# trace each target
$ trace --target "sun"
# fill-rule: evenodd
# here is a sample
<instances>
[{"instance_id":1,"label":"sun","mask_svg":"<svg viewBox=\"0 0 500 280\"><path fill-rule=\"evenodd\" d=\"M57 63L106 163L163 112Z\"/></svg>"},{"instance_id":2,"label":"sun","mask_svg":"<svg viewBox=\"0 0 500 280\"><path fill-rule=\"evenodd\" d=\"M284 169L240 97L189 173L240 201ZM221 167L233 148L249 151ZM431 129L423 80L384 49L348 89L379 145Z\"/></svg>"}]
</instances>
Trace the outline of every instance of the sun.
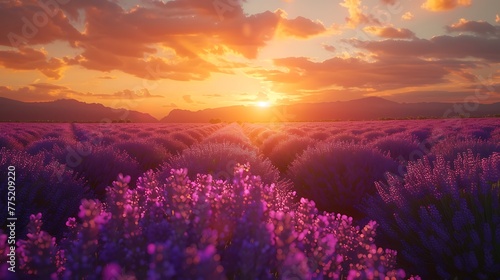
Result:
<instances>
[{"instance_id":1,"label":"sun","mask_svg":"<svg viewBox=\"0 0 500 280\"><path fill-rule=\"evenodd\" d=\"M258 103L257 101L257 106L263 108L271 107L270 106L270 102L266 101L259 101Z\"/></svg>"}]
</instances>

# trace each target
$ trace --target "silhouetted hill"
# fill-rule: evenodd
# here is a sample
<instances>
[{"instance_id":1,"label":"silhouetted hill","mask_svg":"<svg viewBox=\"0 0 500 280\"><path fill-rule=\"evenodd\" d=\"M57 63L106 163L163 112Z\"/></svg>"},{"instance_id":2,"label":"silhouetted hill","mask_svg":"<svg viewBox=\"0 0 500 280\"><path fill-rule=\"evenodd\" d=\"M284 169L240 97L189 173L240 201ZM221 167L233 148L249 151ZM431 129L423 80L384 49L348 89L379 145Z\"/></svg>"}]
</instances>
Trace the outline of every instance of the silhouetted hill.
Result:
<instances>
[{"instance_id":1,"label":"silhouetted hill","mask_svg":"<svg viewBox=\"0 0 500 280\"><path fill-rule=\"evenodd\" d=\"M99 122L107 120L114 121L147 122L157 122L158 120L148 114L135 111L130 111L123 109L114 109L106 107L101 104L90 104L73 100L66 99L49 102L22 102L5 98L0 98L0 121L20 121L24 122L37 121L64 122Z\"/></svg>"},{"instance_id":2,"label":"silhouetted hill","mask_svg":"<svg viewBox=\"0 0 500 280\"><path fill-rule=\"evenodd\" d=\"M379 119L428 118L456 117L460 114L464 113L466 117L475 117L500 115L500 103L486 104L479 104L476 109L475 104L427 103L399 103L376 97L368 97L356 100L332 102L299 104L266 108L251 106L235 106L193 111L176 109L171 111L161 122L179 123L191 123L208 122L212 120L219 120L227 122L239 121L244 122L268 122L346 120L375 120ZM90 104L73 100L59 100L51 102L22 102L5 98L0 98L0 121L19 121L23 122L38 121L65 122L100 122L104 120L139 122L157 122L158 120L148 114L135 111L131 111L106 107L101 104Z\"/></svg>"},{"instance_id":3,"label":"silhouetted hill","mask_svg":"<svg viewBox=\"0 0 500 280\"><path fill-rule=\"evenodd\" d=\"M211 120L253 122L299 121L351 120L364 120L418 118L444 118L457 117L461 114L467 117L491 116L500 114L500 103L488 104L479 104L476 109L473 104L431 103L399 103L376 97L369 97L356 100L320 103L298 104L268 108L262 108L251 106L238 106L209 109L198 111L181 110L177 109L170 112L161 122L207 122Z\"/></svg>"}]
</instances>

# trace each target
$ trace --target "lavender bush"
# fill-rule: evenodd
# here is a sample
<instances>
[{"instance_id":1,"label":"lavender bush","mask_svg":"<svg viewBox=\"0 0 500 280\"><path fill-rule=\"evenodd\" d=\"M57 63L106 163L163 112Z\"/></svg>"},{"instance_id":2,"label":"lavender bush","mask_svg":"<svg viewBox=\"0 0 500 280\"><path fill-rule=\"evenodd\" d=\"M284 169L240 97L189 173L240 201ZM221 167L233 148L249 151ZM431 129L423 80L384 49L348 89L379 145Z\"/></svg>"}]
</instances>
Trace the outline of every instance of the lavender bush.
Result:
<instances>
[{"instance_id":1,"label":"lavender bush","mask_svg":"<svg viewBox=\"0 0 500 280\"><path fill-rule=\"evenodd\" d=\"M416 129L409 131L409 133L412 137L416 138L417 141L421 142L427 140L432 134L432 132L430 128L416 128Z\"/></svg>"},{"instance_id":2,"label":"lavender bush","mask_svg":"<svg viewBox=\"0 0 500 280\"><path fill-rule=\"evenodd\" d=\"M337 134L331 137L329 141L343 142L348 143L357 143L361 142L361 138L350 133L339 133L341 134Z\"/></svg>"},{"instance_id":3,"label":"lavender bush","mask_svg":"<svg viewBox=\"0 0 500 280\"><path fill-rule=\"evenodd\" d=\"M314 132L308 135L312 140L321 141L327 140L327 139L331 137L331 134L327 132L323 131L316 131L318 132Z\"/></svg>"},{"instance_id":4,"label":"lavender bush","mask_svg":"<svg viewBox=\"0 0 500 280\"><path fill-rule=\"evenodd\" d=\"M278 132L273 134L268 137L263 141L261 146L259 147L261 151L264 155L269 157L272 151L275 147L275 146L289 138L291 136L284 133L283 133ZM295 135L294 135L291 137L295 137Z\"/></svg>"},{"instance_id":5,"label":"lavender bush","mask_svg":"<svg viewBox=\"0 0 500 280\"><path fill-rule=\"evenodd\" d=\"M379 196L373 196L364 203L363 210L369 217L378 221L382 232L387 240L396 247L408 265L425 277L452 279L456 277L463 279L499 279L500 273L500 154L496 153L487 158L480 158L469 151L458 156L452 164L439 155L433 163L427 158L409 164L407 174L401 179L390 175L386 183L376 183Z\"/></svg>"},{"instance_id":6,"label":"lavender bush","mask_svg":"<svg viewBox=\"0 0 500 280\"><path fill-rule=\"evenodd\" d=\"M157 168L166 160L171 156L163 147L155 143L147 141L136 140L134 141L124 141L116 143L113 146L116 150L123 151L138 162L140 170L143 172L147 170Z\"/></svg>"},{"instance_id":7,"label":"lavender bush","mask_svg":"<svg viewBox=\"0 0 500 280\"><path fill-rule=\"evenodd\" d=\"M203 140L209 133L205 132L202 131L204 130L198 129L191 129L186 131L186 133L192 137L197 141L199 142Z\"/></svg>"},{"instance_id":8,"label":"lavender bush","mask_svg":"<svg viewBox=\"0 0 500 280\"><path fill-rule=\"evenodd\" d=\"M176 132L169 134L169 137L173 139L177 140L183 143L188 146L190 146L196 143L197 142L195 138L184 132Z\"/></svg>"},{"instance_id":9,"label":"lavender bush","mask_svg":"<svg viewBox=\"0 0 500 280\"><path fill-rule=\"evenodd\" d=\"M252 175L247 166L237 165L235 169L233 182L213 181L210 175L199 175L193 182L188 178L186 169L171 170L171 174L165 181L159 182L153 172L149 172L139 179L137 187L132 191L128 186L131 177L120 175L109 189L105 204L95 200L83 200L77 218L69 218L67 222L68 234L59 242L41 229L42 215L32 215L27 238L18 241L17 254L22 257L20 264L21 275L32 278L95 279L129 278L134 279L318 279L360 279L367 275L405 279L404 271L395 269L395 251L379 249L374 243L376 223L372 221L362 229L352 226L350 218L341 215L319 214L312 201L301 200L299 207L288 207L295 200L291 195L279 196L275 184L263 184L260 178ZM277 205L288 205L285 209ZM0 233L0 240L5 236Z\"/></svg>"},{"instance_id":10,"label":"lavender bush","mask_svg":"<svg viewBox=\"0 0 500 280\"><path fill-rule=\"evenodd\" d=\"M125 141L133 139L133 134L129 133L121 132L123 133L119 133L117 137L121 141Z\"/></svg>"},{"instance_id":11,"label":"lavender bush","mask_svg":"<svg viewBox=\"0 0 500 280\"><path fill-rule=\"evenodd\" d=\"M242 129L239 125L235 124L231 124L224 127L213 133L202 141L202 143L232 143L243 147L250 150L255 149L255 148L250 141L248 137L244 134Z\"/></svg>"},{"instance_id":12,"label":"lavender bush","mask_svg":"<svg viewBox=\"0 0 500 280\"><path fill-rule=\"evenodd\" d=\"M269 129L265 126L261 125L251 124L246 123L244 124L243 125L243 129L245 133L254 144L256 140L258 136L258 135L264 131L268 130Z\"/></svg>"},{"instance_id":13,"label":"lavender bush","mask_svg":"<svg viewBox=\"0 0 500 280\"><path fill-rule=\"evenodd\" d=\"M0 150L1 148L12 149L22 149L23 146L13 137L9 135L0 135Z\"/></svg>"},{"instance_id":14,"label":"lavender bush","mask_svg":"<svg viewBox=\"0 0 500 280\"><path fill-rule=\"evenodd\" d=\"M402 163L409 161L413 161L419 158L420 153L415 153L420 151L420 144L416 140L409 136L405 135L391 135L384 137L380 138L371 143L370 145L377 148L383 152L389 153L390 157Z\"/></svg>"},{"instance_id":15,"label":"lavender bush","mask_svg":"<svg viewBox=\"0 0 500 280\"><path fill-rule=\"evenodd\" d=\"M497 127L496 129L491 132L490 142L491 141L496 141L497 143L500 142L500 127Z\"/></svg>"},{"instance_id":16,"label":"lavender bush","mask_svg":"<svg viewBox=\"0 0 500 280\"><path fill-rule=\"evenodd\" d=\"M295 127L291 126L293 127L291 127L286 130L286 134L290 134L300 136L306 136L306 132L303 130L299 128Z\"/></svg>"},{"instance_id":17,"label":"lavender bush","mask_svg":"<svg viewBox=\"0 0 500 280\"><path fill-rule=\"evenodd\" d=\"M55 147L49 157L53 157L61 163L66 165L68 169L72 170L84 179L88 185L99 198L104 198L105 194L105 188L112 183L118 174L125 171L134 178L134 183L140 174L139 165L136 160L128 155L117 150L112 147L96 146L83 142L76 146L63 149Z\"/></svg>"},{"instance_id":18,"label":"lavender bush","mask_svg":"<svg viewBox=\"0 0 500 280\"><path fill-rule=\"evenodd\" d=\"M43 222L42 221L42 214L38 212L38 214L30 216L28 227L27 240L19 240L17 243L17 257L19 261L18 269L22 271L31 279L58 279L57 275L63 271L64 256L63 251L59 250L56 242L56 238L51 236L48 232L41 230Z\"/></svg>"},{"instance_id":19,"label":"lavender bush","mask_svg":"<svg viewBox=\"0 0 500 280\"><path fill-rule=\"evenodd\" d=\"M50 152L55 147L64 148L68 145L69 141L65 139L57 138L45 138L33 142L26 147L26 150L29 154L34 155L44 151L46 152Z\"/></svg>"},{"instance_id":20,"label":"lavender bush","mask_svg":"<svg viewBox=\"0 0 500 280\"><path fill-rule=\"evenodd\" d=\"M370 131L361 135L362 138L363 136L363 141L369 143L367 142L372 142L373 140L378 139L387 135L386 133L378 131Z\"/></svg>"},{"instance_id":21,"label":"lavender bush","mask_svg":"<svg viewBox=\"0 0 500 280\"><path fill-rule=\"evenodd\" d=\"M332 128L328 130L329 133L334 136L340 134L344 133L347 130L344 128Z\"/></svg>"},{"instance_id":22,"label":"lavender bush","mask_svg":"<svg viewBox=\"0 0 500 280\"><path fill-rule=\"evenodd\" d=\"M28 223L30 214L40 212L44 215L51 218L45 222L45 230L49 232L53 235L60 236L61 230L67 218L76 214L77 206L82 198L89 197L93 197L83 180L76 178L75 174L64 166L56 162L44 163L44 155L41 154L32 156L22 151L0 149L0 166L1 170L7 170L8 166L15 166L16 178L16 204L17 230L18 234L26 234L25 230ZM0 180L1 184L0 193L2 197L7 198L7 172L0 172ZM7 219L6 202L5 205L5 211L0 211L0 218L1 228L5 228L7 224Z\"/></svg>"},{"instance_id":23,"label":"lavender bush","mask_svg":"<svg viewBox=\"0 0 500 280\"><path fill-rule=\"evenodd\" d=\"M492 127L483 127L479 128L471 128L463 132L465 133L466 137L470 137L483 140L487 140L490 138L492 130L493 130Z\"/></svg>"},{"instance_id":24,"label":"lavender bush","mask_svg":"<svg viewBox=\"0 0 500 280\"><path fill-rule=\"evenodd\" d=\"M171 154L174 155L181 153L184 149L188 148L188 146L180 141L171 138L167 136L163 136L165 137L153 137L148 140L152 142L162 146L165 149Z\"/></svg>"},{"instance_id":25,"label":"lavender bush","mask_svg":"<svg viewBox=\"0 0 500 280\"><path fill-rule=\"evenodd\" d=\"M292 180L299 195L314 200L321 210L343 213L358 218L363 217L356 208L364 195L376 193L374 182L382 180L385 172L396 170L397 166L396 162L387 156L383 155L378 151L369 147L352 144L333 142L318 145L305 151L302 155L293 162L289 169L289 175Z\"/></svg>"},{"instance_id":26,"label":"lavender bush","mask_svg":"<svg viewBox=\"0 0 500 280\"><path fill-rule=\"evenodd\" d=\"M19 131L11 135L16 140L16 142L20 143L23 147L36 140L40 138L37 137L39 136L34 133L30 133L27 131Z\"/></svg>"},{"instance_id":27,"label":"lavender bush","mask_svg":"<svg viewBox=\"0 0 500 280\"><path fill-rule=\"evenodd\" d=\"M308 138L304 137L295 136L291 136L276 145L271 151L268 156L272 163L276 167L284 174L287 170L289 165L294 161L296 157L300 156L304 150L306 150L309 146L313 146L314 142Z\"/></svg>"},{"instance_id":28,"label":"lavender bush","mask_svg":"<svg viewBox=\"0 0 500 280\"><path fill-rule=\"evenodd\" d=\"M488 157L495 152L500 152L500 142L490 141L478 139L470 138L460 139L456 137L449 137L433 146L431 150L431 158L435 158L439 155L443 157L448 161L452 161L459 155L470 150L471 150L473 154L479 154L483 158Z\"/></svg>"},{"instance_id":29,"label":"lavender bush","mask_svg":"<svg viewBox=\"0 0 500 280\"><path fill-rule=\"evenodd\" d=\"M234 167L239 162L248 162L252 167L254 174L261 176L262 180L267 183L276 182L279 180L279 173L269 160L265 159L258 155L254 149L250 150L244 148L238 145L231 143L209 143L192 146L190 149L184 150L182 154L173 157L162 166L160 173L163 179L168 177L171 169L175 169L187 167L189 171L189 175L191 179L196 178L196 174L210 174L217 179L231 179Z\"/></svg>"},{"instance_id":30,"label":"lavender bush","mask_svg":"<svg viewBox=\"0 0 500 280\"><path fill-rule=\"evenodd\" d=\"M384 132L388 134L389 135L390 135L406 131L407 128L402 126L392 126L394 127L390 127L384 130Z\"/></svg>"}]
</instances>

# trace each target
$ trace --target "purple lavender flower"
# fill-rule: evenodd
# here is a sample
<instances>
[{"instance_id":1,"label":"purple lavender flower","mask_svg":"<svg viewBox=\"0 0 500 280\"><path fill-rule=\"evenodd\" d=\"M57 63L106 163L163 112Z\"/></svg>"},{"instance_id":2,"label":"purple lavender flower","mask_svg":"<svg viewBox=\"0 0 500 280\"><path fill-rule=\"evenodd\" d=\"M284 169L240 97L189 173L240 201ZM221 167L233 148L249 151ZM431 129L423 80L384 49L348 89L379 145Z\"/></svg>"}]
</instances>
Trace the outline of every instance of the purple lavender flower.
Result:
<instances>
[{"instance_id":1,"label":"purple lavender flower","mask_svg":"<svg viewBox=\"0 0 500 280\"><path fill-rule=\"evenodd\" d=\"M500 241L493 238L493 228L497 228L500 218L500 191L498 184L500 177L500 154L496 153L487 158L476 157L470 150L458 156L452 164L439 155L432 163L428 158L409 164L407 174L401 179L389 179L388 184L377 183L379 194L367 200L363 209L370 218L380 221L382 232L389 238L388 243L392 244L401 254L403 258L414 270L426 277L452 278L456 276L471 279L491 279L500 277L500 256L490 253L500 250Z\"/></svg>"},{"instance_id":2,"label":"purple lavender flower","mask_svg":"<svg viewBox=\"0 0 500 280\"><path fill-rule=\"evenodd\" d=\"M309 198L315 201L319 209L329 211L346 214L357 217L362 217L356 207L364 195L376 192L374 182L383 179L384 172L396 170L396 162L374 149L364 146L334 142L318 145L305 151L302 155L293 162L289 169L289 175L294 183L299 195Z\"/></svg>"}]
</instances>

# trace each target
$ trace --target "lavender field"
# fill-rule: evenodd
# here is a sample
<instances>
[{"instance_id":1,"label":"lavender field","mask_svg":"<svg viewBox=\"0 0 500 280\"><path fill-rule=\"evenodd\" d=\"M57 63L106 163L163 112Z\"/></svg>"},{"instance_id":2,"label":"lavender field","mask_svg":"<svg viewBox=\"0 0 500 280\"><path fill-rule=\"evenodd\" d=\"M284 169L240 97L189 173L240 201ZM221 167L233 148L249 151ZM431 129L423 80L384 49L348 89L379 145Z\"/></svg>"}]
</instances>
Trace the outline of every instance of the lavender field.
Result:
<instances>
[{"instance_id":1,"label":"lavender field","mask_svg":"<svg viewBox=\"0 0 500 280\"><path fill-rule=\"evenodd\" d=\"M0 211L0 279L193 279L500 279L500 119L439 119L355 122L288 123L264 124L253 123L183 124L95 124L0 123L0 188L2 209L7 208L8 186L7 171L15 167L16 273L8 273L10 247L7 211Z\"/></svg>"}]
</instances>

